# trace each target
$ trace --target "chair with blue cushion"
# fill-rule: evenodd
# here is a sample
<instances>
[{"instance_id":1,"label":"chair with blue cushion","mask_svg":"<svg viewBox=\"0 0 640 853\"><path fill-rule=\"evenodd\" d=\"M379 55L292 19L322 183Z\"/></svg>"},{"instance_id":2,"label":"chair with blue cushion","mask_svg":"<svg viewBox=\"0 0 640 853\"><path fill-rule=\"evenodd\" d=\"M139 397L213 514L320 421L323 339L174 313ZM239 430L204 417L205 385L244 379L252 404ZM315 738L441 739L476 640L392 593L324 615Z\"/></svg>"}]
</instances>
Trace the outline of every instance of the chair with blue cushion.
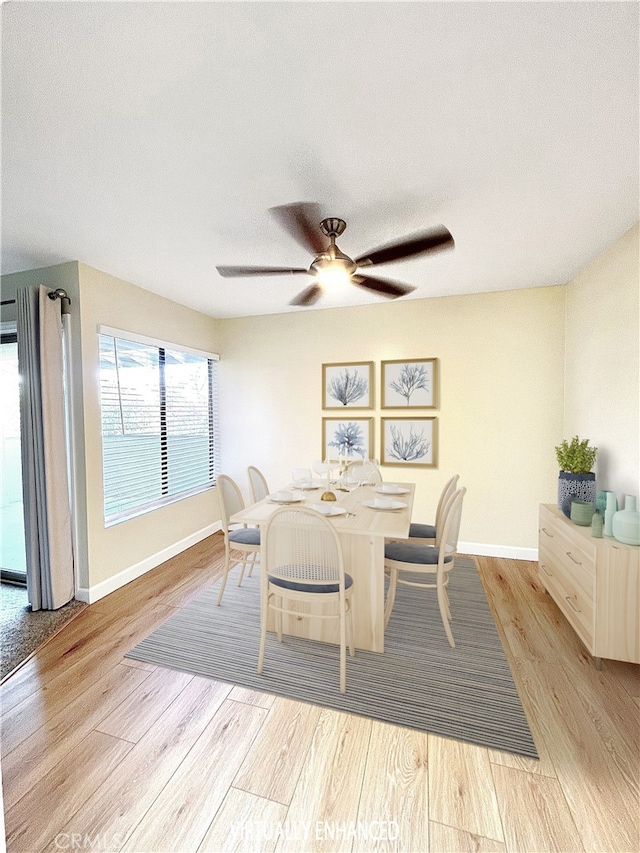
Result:
<instances>
[{"instance_id":1,"label":"chair with blue cushion","mask_svg":"<svg viewBox=\"0 0 640 853\"><path fill-rule=\"evenodd\" d=\"M238 563L242 564L237 586L241 585L247 563L250 562L250 572L257 556L260 552L260 532L258 528L230 523L231 516L245 508L244 502L241 491L233 479L226 475L219 475L217 479L217 488L225 546L225 554L224 573L221 583L217 604L221 603L228 575L230 568ZM239 552L242 556L232 560L231 551Z\"/></svg>"},{"instance_id":2,"label":"chair with blue cushion","mask_svg":"<svg viewBox=\"0 0 640 853\"><path fill-rule=\"evenodd\" d=\"M390 619L394 604L398 584L414 587L436 589L440 613L447 638L451 648L456 646L450 626L451 612L447 589L450 573L454 566L454 557L457 551L462 509L466 488L462 488L455 491L449 498L444 508L441 528L437 536L437 546L413 543L408 540L391 542L385 545L385 571L389 577L389 585L384 615L386 627Z\"/></svg>"},{"instance_id":3,"label":"chair with blue cushion","mask_svg":"<svg viewBox=\"0 0 640 853\"><path fill-rule=\"evenodd\" d=\"M446 504L451 495L456 491L459 475L457 474L449 478L442 491L438 503L436 511L435 524L415 523L411 522L409 530L409 537L414 543L419 541L422 544L435 544L438 528L442 526L443 518L443 512Z\"/></svg>"},{"instance_id":4,"label":"chair with blue cushion","mask_svg":"<svg viewBox=\"0 0 640 853\"><path fill-rule=\"evenodd\" d=\"M261 577L261 637L257 672L263 674L268 616L270 609L274 611L277 638L282 643L283 614L296 618L339 619L340 655L340 692L346 692L346 644L353 658L354 652L351 601L354 580L345 571L341 544L332 522L314 509L306 507L284 507L276 509L263 530ZM306 613L295 606L301 603L312 604L311 612ZM331 605L320 612L320 607L313 608L318 603Z\"/></svg>"}]
</instances>

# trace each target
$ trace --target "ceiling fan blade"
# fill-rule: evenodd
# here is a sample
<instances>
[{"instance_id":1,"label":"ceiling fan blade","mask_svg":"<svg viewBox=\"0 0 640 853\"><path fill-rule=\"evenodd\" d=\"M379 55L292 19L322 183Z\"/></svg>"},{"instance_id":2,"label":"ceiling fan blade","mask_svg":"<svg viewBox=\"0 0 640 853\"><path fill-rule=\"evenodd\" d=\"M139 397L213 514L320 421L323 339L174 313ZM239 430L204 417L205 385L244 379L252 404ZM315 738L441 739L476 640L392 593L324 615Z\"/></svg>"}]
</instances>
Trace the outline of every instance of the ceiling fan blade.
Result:
<instances>
[{"instance_id":1,"label":"ceiling fan blade","mask_svg":"<svg viewBox=\"0 0 640 853\"><path fill-rule=\"evenodd\" d=\"M306 288L295 297L288 303L291 305L306 307L315 304L322 294L322 288L316 283Z\"/></svg>"},{"instance_id":2,"label":"ceiling fan blade","mask_svg":"<svg viewBox=\"0 0 640 853\"><path fill-rule=\"evenodd\" d=\"M405 240L390 244L371 251L355 259L355 263L359 266L365 266L385 263L406 258L428 252L453 247L455 242L449 231L443 226L438 227L414 236Z\"/></svg>"},{"instance_id":3,"label":"ceiling fan blade","mask_svg":"<svg viewBox=\"0 0 640 853\"><path fill-rule=\"evenodd\" d=\"M299 202L270 208L270 212L278 222L302 247L316 255L321 254L330 245L327 239L320 229L320 222L323 217L321 206L315 203Z\"/></svg>"},{"instance_id":4,"label":"ceiling fan blade","mask_svg":"<svg viewBox=\"0 0 640 853\"><path fill-rule=\"evenodd\" d=\"M358 286L373 292L383 295L388 298L397 298L405 295L415 290L414 286L404 284L381 278L365 275L355 274L351 276L351 281Z\"/></svg>"},{"instance_id":5,"label":"ceiling fan blade","mask_svg":"<svg viewBox=\"0 0 640 853\"><path fill-rule=\"evenodd\" d=\"M215 268L222 277L243 277L254 276L273 275L296 274L303 273L308 274L308 270L303 268L258 267L230 266L219 266Z\"/></svg>"}]
</instances>

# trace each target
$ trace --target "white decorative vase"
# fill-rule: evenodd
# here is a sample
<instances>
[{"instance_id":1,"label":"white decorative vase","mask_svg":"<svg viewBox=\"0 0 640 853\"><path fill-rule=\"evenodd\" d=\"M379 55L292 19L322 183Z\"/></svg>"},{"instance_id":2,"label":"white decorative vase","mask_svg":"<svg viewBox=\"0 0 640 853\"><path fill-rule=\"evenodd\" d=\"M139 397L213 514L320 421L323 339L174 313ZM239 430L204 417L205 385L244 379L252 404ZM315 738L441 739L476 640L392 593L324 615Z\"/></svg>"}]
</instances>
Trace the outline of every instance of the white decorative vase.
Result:
<instances>
[{"instance_id":1,"label":"white decorative vase","mask_svg":"<svg viewBox=\"0 0 640 853\"><path fill-rule=\"evenodd\" d=\"M614 538L625 544L634 545L640 545L640 512L637 511L637 503L636 496L630 495L625 495L625 508L615 513L612 520L612 531Z\"/></svg>"},{"instance_id":2,"label":"white decorative vase","mask_svg":"<svg viewBox=\"0 0 640 853\"><path fill-rule=\"evenodd\" d=\"M604 528L603 532L605 536L613 537L612 523L613 517L617 511L617 498L614 492L608 491L606 493L606 507L604 515Z\"/></svg>"}]
</instances>

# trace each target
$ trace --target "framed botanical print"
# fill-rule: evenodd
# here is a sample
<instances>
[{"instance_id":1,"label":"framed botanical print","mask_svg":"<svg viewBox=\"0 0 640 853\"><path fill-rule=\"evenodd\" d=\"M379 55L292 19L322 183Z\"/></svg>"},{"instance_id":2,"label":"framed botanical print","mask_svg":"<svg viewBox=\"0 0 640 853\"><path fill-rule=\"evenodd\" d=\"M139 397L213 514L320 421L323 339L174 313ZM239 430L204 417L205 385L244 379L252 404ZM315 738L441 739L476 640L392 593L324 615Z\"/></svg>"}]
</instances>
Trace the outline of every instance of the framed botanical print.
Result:
<instances>
[{"instance_id":1,"label":"framed botanical print","mask_svg":"<svg viewBox=\"0 0 640 853\"><path fill-rule=\"evenodd\" d=\"M438 404L438 359L434 358L424 359L406 359L381 362L382 408L436 408Z\"/></svg>"},{"instance_id":2,"label":"framed botanical print","mask_svg":"<svg viewBox=\"0 0 640 853\"><path fill-rule=\"evenodd\" d=\"M372 455L373 445L373 418L334 418L322 418L322 459L335 459L343 457L349 460L369 459Z\"/></svg>"},{"instance_id":3,"label":"framed botanical print","mask_svg":"<svg viewBox=\"0 0 640 853\"><path fill-rule=\"evenodd\" d=\"M369 409L373 408L373 362L355 362L351 363L322 364L322 408L327 409L335 409L354 408Z\"/></svg>"},{"instance_id":4,"label":"framed botanical print","mask_svg":"<svg viewBox=\"0 0 640 853\"><path fill-rule=\"evenodd\" d=\"M381 418L381 453L380 460L382 465L398 465L416 467L437 467L437 417L417 417Z\"/></svg>"}]
</instances>

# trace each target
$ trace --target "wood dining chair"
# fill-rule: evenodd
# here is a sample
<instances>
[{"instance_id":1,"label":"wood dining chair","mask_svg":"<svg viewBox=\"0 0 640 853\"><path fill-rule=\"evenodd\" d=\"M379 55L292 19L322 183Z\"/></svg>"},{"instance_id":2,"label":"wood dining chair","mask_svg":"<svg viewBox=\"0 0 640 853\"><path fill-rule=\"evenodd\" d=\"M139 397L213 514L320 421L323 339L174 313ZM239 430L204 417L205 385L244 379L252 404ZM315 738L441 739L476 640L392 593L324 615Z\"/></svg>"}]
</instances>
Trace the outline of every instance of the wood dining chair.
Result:
<instances>
[{"instance_id":1,"label":"wood dining chair","mask_svg":"<svg viewBox=\"0 0 640 853\"><path fill-rule=\"evenodd\" d=\"M446 504L451 495L456 491L459 478L459 474L454 474L445 484L440 495L436 511L435 524L418 523L410 522L409 536L411 542L423 544L435 544L437 530L442 527L444 510Z\"/></svg>"},{"instance_id":2,"label":"wood dining chair","mask_svg":"<svg viewBox=\"0 0 640 853\"><path fill-rule=\"evenodd\" d=\"M447 590L450 573L454 567L454 559L457 549L463 502L466 491L464 487L455 491L449 498L443 511L442 527L436 538L437 546L412 543L408 540L392 542L385 545L385 571L389 577L389 585L384 613L385 627L388 623L393 609L398 584L412 587L436 589L438 603L441 617L447 638L451 647L455 647L455 641L450 627L451 611Z\"/></svg>"},{"instance_id":3,"label":"wood dining chair","mask_svg":"<svg viewBox=\"0 0 640 853\"><path fill-rule=\"evenodd\" d=\"M263 540L261 574L261 635L257 672L263 675L268 617L270 610L274 611L277 639L282 642L283 635L283 616L290 615L296 618L339 620L340 678L340 693L346 692L346 648L348 644L351 657L355 654L351 598L353 590L353 579L345 570L341 543L332 523L317 511L307 507L281 507L273 513L263 531ZM321 612L306 613L295 607L300 603L318 603L332 605Z\"/></svg>"},{"instance_id":4,"label":"wood dining chair","mask_svg":"<svg viewBox=\"0 0 640 853\"><path fill-rule=\"evenodd\" d=\"M235 481L227 475L219 475L217 479L217 488L225 547L225 555L224 570L217 602L218 607L221 603L229 571L232 566L241 563L241 568L238 580L238 587L242 582L248 561L250 565L249 572L250 575L256 558L259 554L261 541L260 530L256 527L249 527L245 524L237 525L230 522L231 516L245 508L244 502L241 491ZM241 557L232 559L231 555L232 551L240 553Z\"/></svg>"},{"instance_id":5,"label":"wood dining chair","mask_svg":"<svg viewBox=\"0 0 640 853\"><path fill-rule=\"evenodd\" d=\"M254 466L249 466L247 470L250 488L252 503L255 503L266 498L269 493L269 489L266 479L260 470Z\"/></svg>"}]
</instances>

